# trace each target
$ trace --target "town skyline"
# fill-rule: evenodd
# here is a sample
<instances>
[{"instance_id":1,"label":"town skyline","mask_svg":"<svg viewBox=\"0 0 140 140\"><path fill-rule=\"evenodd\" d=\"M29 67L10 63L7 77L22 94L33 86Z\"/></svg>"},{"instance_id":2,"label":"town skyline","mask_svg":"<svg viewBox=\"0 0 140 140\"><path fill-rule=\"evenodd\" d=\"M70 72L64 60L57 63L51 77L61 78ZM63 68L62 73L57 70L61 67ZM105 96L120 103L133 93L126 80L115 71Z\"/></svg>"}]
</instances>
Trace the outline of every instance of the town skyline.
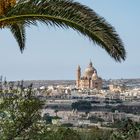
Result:
<instances>
[{"instance_id":1,"label":"town skyline","mask_svg":"<svg viewBox=\"0 0 140 140\"><path fill-rule=\"evenodd\" d=\"M0 53L1 51L1 61L0 75L6 76L8 80L62 80L68 79L66 80L76 80L76 75L75 71L79 64L83 70L87 66L90 60L93 62L93 66L98 70L98 75L105 79L136 78L140 78L140 72L139 74L140 64L138 61L140 59L138 46L140 45L140 41L138 37L140 31L139 27L140 19L138 19L140 10L139 7L140 2L137 0L135 0L135 3L129 0L127 2L119 0L117 2L112 0L108 0L108 3L104 0L93 0L76 0L82 3L89 6L96 12L101 16L105 18L111 25L113 25L123 41L127 52L127 56L126 61L121 63L117 63L103 50L98 46L93 44L86 38L74 31L70 29L69 30L63 29L65 30L49 27L48 29L40 24L36 27L27 28L27 39L25 51L21 54L19 50L16 42L8 30L1 30L0 34L1 38Z\"/></svg>"}]
</instances>

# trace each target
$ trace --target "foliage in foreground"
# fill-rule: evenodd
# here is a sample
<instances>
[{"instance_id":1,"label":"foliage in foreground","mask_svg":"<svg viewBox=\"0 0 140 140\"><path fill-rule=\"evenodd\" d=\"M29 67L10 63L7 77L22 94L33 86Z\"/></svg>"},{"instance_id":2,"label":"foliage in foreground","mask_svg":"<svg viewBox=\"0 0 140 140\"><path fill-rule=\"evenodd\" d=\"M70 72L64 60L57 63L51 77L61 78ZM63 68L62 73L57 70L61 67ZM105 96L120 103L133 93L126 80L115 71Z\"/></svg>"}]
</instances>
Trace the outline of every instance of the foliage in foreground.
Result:
<instances>
[{"instance_id":1,"label":"foliage in foreground","mask_svg":"<svg viewBox=\"0 0 140 140\"><path fill-rule=\"evenodd\" d=\"M139 140L140 138L140 123L134 122L132 120L128 119L129 120L124 121L123 126L113 133L112 138L111 136L112 140Z\"/></svg>"},{"instance_id":2,"label":"foliage in foreground","mask_svg":"<svg viewBox=\"0 0 140 140\"><path fill-rule=\"evenodd\" d=\"M31 137L33 137L41 133L42 131L42 127L44 128L40 121L41 121L41 113L40 109L42 108L43 104L43 102L38 99L34 94L32 91L32 90L31 86L27 91L21 89L21 90L19 94L5 93L1 93L1 99L0 110L1 114L0 121L0 133L1 139L10 140L14 140L15 138L19 138L21 137L27 139Z\"/></svg>"}]
</instances>

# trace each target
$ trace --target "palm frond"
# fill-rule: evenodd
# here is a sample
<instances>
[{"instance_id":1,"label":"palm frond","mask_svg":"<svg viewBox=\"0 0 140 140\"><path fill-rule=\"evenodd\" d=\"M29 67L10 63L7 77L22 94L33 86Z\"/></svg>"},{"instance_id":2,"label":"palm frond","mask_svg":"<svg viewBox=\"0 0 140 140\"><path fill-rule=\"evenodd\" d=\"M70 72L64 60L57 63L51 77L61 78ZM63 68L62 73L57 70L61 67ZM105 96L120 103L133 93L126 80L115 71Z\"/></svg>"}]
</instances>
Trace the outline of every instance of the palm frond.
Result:
<instances>
[{"instance_id":1,"label":"palm frond","mask_svg":"<svg viewBox=\"0 0 140 140\"><path fill-rule=\"evenodd\" d=\"M20 50L22 53L25 47L25 29L24 24L13 24L9 26L10 29L15 38L19 45L20 49Z\"/></svg>"},{"instance_id":2,"label":"palm frond","mask_svg":"<svg viewBox=\"0 0 140 140\"><path fill-rule=\"evenodd\" d=\"M104 49L105 49L108 54L117 61L125 60L126 56L126 54L123 43L116 31L105 19L101 17L97 14L91 9L85 6L71 0L23 0L19 0L19 2L13 7L9 10L5 16L5 17L0 18L0 27L4 27L17 23L24 22L26 26L35 25L37 25L37 21L39 21L46 24L47 25L56 26L66 28L71 28L79 32L90 39L92 41L100 46Z\"/></svg>"}]
</instances>

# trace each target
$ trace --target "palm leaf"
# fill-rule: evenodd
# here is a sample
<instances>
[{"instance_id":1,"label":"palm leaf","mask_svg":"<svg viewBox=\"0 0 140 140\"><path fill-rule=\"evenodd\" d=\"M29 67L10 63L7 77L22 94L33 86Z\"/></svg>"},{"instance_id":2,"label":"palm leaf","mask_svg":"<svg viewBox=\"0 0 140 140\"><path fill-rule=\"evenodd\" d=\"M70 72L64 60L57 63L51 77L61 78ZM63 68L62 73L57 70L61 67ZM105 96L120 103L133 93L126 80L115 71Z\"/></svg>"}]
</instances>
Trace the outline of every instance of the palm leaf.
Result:
<instances>
[{"instance_id":1,"label":"palm leaf","mask_svg":"<svg viewBox=\"0 0 140 140\"><path fill-rule=\"evenodd\" d=\"M111 25L105 21L105 19L101 17L97 14L91 9L87 7L76 2L75 2L68 0L20 0L16 5L9 10L5 16L5 17L0 18L0 27L6 27L12 24L24 22L26 26L35 25L37 25L37 21L39 21L46 24L47 25L56 26L66 28L71 28L79 32L90 39L92 41L100 46L104 49L105 49L108 54L117 61L125 60L126 54L123 43L119 36Z\"/></svg>"},{"instance_id":2,"label":"palm leaf","mask_svg":"<svg viewBox=\"0 0 140 140\"><path fill-rule=\"evenodd\" d=\"M15 38L19 45L21 53L25 47L25 28L23 24L13 24L9 26L10 29Z\"/></svg>"}]
</instances>

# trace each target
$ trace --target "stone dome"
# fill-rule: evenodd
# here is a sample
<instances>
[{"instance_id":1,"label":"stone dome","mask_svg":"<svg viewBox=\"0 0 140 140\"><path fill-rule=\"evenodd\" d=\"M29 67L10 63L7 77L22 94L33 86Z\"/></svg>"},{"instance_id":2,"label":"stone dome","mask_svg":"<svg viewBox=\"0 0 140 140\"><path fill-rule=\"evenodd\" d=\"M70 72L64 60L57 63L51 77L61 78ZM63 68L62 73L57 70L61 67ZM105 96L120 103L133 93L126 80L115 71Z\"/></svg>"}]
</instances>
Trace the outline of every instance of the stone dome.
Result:
<instances>
[{"instance_id":1,"label":"stone dome","mask_svg":"<svg viewBox=\"0 0 140 140\"><path fill-rule=\"evenodd\" d=\"M92 62L90 62L89 66L85 69L84 73L84 77L91 78L95 70L96 69L92 66Z\"/></svg>"},{"instance_id":2,"label":"stone dome","mask_svg":"<svg viewBox=\"0 0 140 140\"><path fill-rule=\"evenodd\" d=\"M98 79L98 75L97 74L95 70L92 76L92 80L97 80Z\"/></svg>"}]
</instances>

